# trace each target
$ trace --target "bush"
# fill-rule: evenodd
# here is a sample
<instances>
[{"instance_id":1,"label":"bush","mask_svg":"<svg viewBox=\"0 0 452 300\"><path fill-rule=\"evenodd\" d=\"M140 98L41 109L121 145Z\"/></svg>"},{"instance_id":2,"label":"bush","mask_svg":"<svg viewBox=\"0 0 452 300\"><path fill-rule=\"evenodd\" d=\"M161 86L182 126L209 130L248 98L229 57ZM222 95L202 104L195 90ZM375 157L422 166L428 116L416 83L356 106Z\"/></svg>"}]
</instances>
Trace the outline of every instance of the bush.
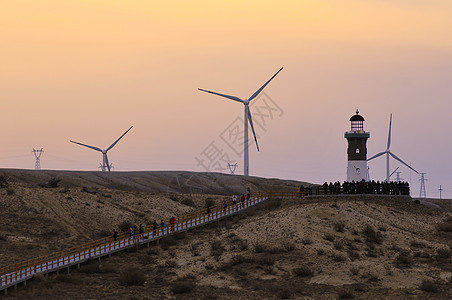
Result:
<instances>
[{"instance_id":1,"label":"bush","mask_svg":"<svg viewBox=\"0 0 452 300\"><path fill-rule=\"evenodd\" d=\"M333 257L332 257L335 262L342 262L347 260L347 259L344 255L340 254L334 254Z\"/></svg>"},{"instance_id":2,"label":"bush","mask_svg":"<svg viewBox=\"0 0 452 300\"><path fill-rule=\"evenodd\" d=\"M431 293L437 293L438 291L438 287L436 283L434 281L430 280L423 280L419 288L420 288L420 290Z\"/></svg>"},{"instance_id":3,"label":"bush","mask_svg":"<svg viewBox=\"0 0 452 300\"><path fill-rule=\"evenodd\" d=\"M320 255L321 256L326 254L326 251L323 249L317 249L317 255Z\"/></svg>"},{"instance_id":4,"label":"bush","mask_svg":"<svg viewBox=\"0 0 452 300\"><path fill-rule=\"evenodd\" d=\"M333 245L336 250L342 250L344 247L344 242L342 241L335 241L334 240Z\"/></svg>"},{"instance_id":5,"label":"bush","mask_svg":"<svg viewBox=\"0 0 452 300\"><path fill-rule=\"evenodd\" d=\"M93 264L88 263L88 264L81 267L80 272L87 274L91 274L100 273L101 271L99 266L96 262L96 264L93 263Z\"/></svg>"},{"instance_id":6,"label":"bush","mask_svg":"<svg viewBox=\"0 0 452 300\"><path fill-rule=\"evenodd\" d=\"M345 223L341 221L334 223L333 227L336 232L341 232L342 234L345 230Z\"/></svg>"},{"instance_id":7,"label":"bush","mask_svg":"<svg viewBox=\"0 0 452 300\"><path fill-rule=\"evenodd\" d=\"M171 287L171 291L175 294L189 293L189 292L193 291L194 287L194 283L193 283L189 281L176 281L172 283Z\"/></svg>"},{"instance_id":8,"label":"bush","mask_svg":"<svg viewBox=\"0 0 452 300\"><path fill-rule=\"evenodd\" d=\"M333 242L335 239L335 237L334 236L330 234L326 234L324 237L325 240Z\"/></svg>"},{"instance_id":9,"label":"bush","mask_svg":"<svg viewBox=\"0 0 452 300\"><path fill-rule=\"evenodd\" d=\"M302 241L303 245L310 245L312 244L312 240L309 238L303 238Z\"/></svg>"},{"instance_id":10,"label":"bush","mask_svg":"<svg viewBox=\"0 0 452 300\"><path fill-rule=\"evenodd\" d=\"M367 224L365 228L363 229L362 233L366 239L366 241L370 243L374 243L381 244L383 240L383 235L379 232L374 230L371 226Z\"/></svg>"},{"instance_id":11,"label":"bush","mask_svg":"<svg viewBox=\"0 0 452 300\"><path fill-rule=\"evenodd\" d=\"M223 253L225 249L221 241L213 241L210 246L211 250L211 255L216 257L220 257Z\"/></svg>"},{"instance_id":12,"label":"bush","mask_svg":"<svg viewBox=\"0 0 452 300\"><path fill-rule=\"evenodd\" d=\"M283 248L286 250L284 251L290 252L296 249L296 246L294 242L292 241L284 241L282 242Z\"/></svg>"},{"instance_id":13,"label":"bush","mask_svg":"<svg viewBox=\"0 0 452 300\"><path fill-rule=\"evenodd\" d=\"M452 221L448 220L445 220L447 221L437 224L437 230L439 231L448 232L452 232Z\"/></svg>"},{"instance_id":14,"label":"bush","mask_svg":"<svg viewBox=\"0 0 452 300\"><path fill-rule=\"evenodd\" d=\"M259 265L263 265L270 266L274 265L275 261L275 260L272 256L268 255L264 255L264 256L256 258L255 262L259 264Z\"/></svg>"},{"instance_id":15,"label":"bush","mask_svg":"<svg viewBox=\"0 0 452 300\"><path fill-rule=\"evenodd\" d=\"M443 248L439 249L437 251L436 259L438 260L447 259L451 258L452 255L451 250Z\"/></svg>"},{"instance_id":16,"label":"bush","mask_svg":"<svg viewBox=\"0 0 452 300\"><path fill-rule=\"evenodd\" d=\"M423 242L413 240L413 241L410 242L410 247L413 248L425 248L427 245Z\"/></svg>"},{"instance_id":17,"label":"bush","mask_svg":"<svg viewBox=\"0 0 452 300\"><path fill-rule=\"evenodd\" d=\"M278 198L273 198L266 201L262 204L262 208L265 210L274 210L278 208L282 205L282 199Z\"/></svg>"},{"instance_id":18,"label":"bush","mask_svg":"<svg viewBox=\"0 0 452 300\"><path fill-rule=\"evenodd\" d=\"M206 198L205 201L205 208L211 207L215 206L215 200L212 198Z\"/></svg>"},{"instance_id":19,"label":"bush","mask_svg":"<svg viewBox=\"0 0 452 300\"><path fill-rule=\"evenodd\" d=\"M121 272L119 280L121 285L127 286L136 285L143 285L146 279L144 272L139 269L135 268L129 268Z\"/></svg>"},{"instance_id":20,"label":"bush","mask_svg":"<svg viewBox=\"0 0 452 300\"><path fill-rule=\"evenodd\" d=\"M357 275L359 274L359 268L355 266L351 267L350 270L351 274L356 276Z\"/></svg>"},{"instance_id":21,"label":"bush","mask_svg":"<svg viewBox=\"0 0 452 300\"><path fill-rule=\"evenodd\" d=\"M300 266L302 267L295 268L293 271L294 275L301 277L312 277L314 274L314 272L306 266Z\"/></svg>"},{"instance_id":22,"label":"bush","mask_svg":"<svg viewBox=\"0 0 452 300\"><path fill-rule=\"evenodd\" d=\"M353 299L354 297L353 293L352 293L349 291L342 291L338 293L338 294L339 299Z\"/></svg>"},{"instance_id":23,"label":"bush","mask_svg":"<svg viewBox=\"0 0 452 300\"><path fill-rule=\"evenodd\" d=\"M124 221L120 223L118 227L122 232L127 232L131 226L132 227L133 227L133 223L129 221Z\"/></svg>"},{"instance_id":24,"label":"bush","mask_svg":"<svg viewBox=\"0 0 452 300\"><path fill-rule=\"evenodd\" d=\"M348 257L349 257L351 261L353 261L360 258L360 254L356 251L350 250L348 252Z\"/></svg>"},{"instance_id":25,"label":"bush","mask_svg":"<svg viewBox=\"0 0 452 300\"><path fill-rule=\"evenodd\" d=\"M194 207L195 205L194 201L190 198L186 198L182 200L181 204L188 205L186 206Z\"/></svg>"},{"instance_id":26,"label":"bush","mask_svg":"<svg viewBox=\"0 0 452 300\"><path fill-rule=\"evenodd\" d=\"M7 195L9 195L10 196L15 194L15 190L11 188L7 188L6 191Z\"/></svg>"},{"instance_id":27,"label":"bush","mask_svg":"<svg viewBox=\"0 0 452 300\"><path fill-rule=\"evenodd\" d=\"M402 250L396 258L396 262L399 266L408 267L412 265L413 261L412 257L410 252L406 250Z\"/></svg>"},{"instance_id":28,"label":"bush","mask_svg":"<svg viewBox=\"0 0 452 300\"><path fill-rule=\"evenodd\" d=\"M261 243L257 242L259 243L254 244L254 252L259 253L267 252L269 247L265 244Z\"/></svg>"}]
</instances>

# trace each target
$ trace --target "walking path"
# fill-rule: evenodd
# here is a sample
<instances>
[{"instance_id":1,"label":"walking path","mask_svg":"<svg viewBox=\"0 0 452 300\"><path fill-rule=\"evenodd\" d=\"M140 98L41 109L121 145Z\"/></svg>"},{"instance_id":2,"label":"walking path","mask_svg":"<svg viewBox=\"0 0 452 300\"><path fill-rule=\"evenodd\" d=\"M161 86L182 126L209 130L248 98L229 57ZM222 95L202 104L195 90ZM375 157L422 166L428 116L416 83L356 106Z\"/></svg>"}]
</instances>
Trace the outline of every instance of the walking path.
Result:
<instances>
[{"instance_id":1,"label":"walking path","mask_svg":"<svg viewBox=\"0 0 452 300\"><path fill-rule=\"evenodd\" d=\"M109 237L62 251L33 259L17 264L7 266L0 269L0 290L4 290L6 295L9 287L15 286L22 282L26 285L26 281L30 279L37 274L47 274L51 272L58 272L62 269L67 269L69 272L70 267L75 265L79 268L81 263L85 262L89 259L101 259L101 257L132 247L137 247L142 244L148 244L152 241L158 240L171 234L188 230L226 217L232 215L263 202L272 197L295 197L295 193L258 193L256 196L242 202L238 201L235 206L231 201L227 201L227 208L220 204L208 210L204 209L179 217L174 226L174 230L169 226L154 231L150 225L145 227L144 233L130 236L126 233L120 234L116 241Z\"/></svg>"}]
</instances>

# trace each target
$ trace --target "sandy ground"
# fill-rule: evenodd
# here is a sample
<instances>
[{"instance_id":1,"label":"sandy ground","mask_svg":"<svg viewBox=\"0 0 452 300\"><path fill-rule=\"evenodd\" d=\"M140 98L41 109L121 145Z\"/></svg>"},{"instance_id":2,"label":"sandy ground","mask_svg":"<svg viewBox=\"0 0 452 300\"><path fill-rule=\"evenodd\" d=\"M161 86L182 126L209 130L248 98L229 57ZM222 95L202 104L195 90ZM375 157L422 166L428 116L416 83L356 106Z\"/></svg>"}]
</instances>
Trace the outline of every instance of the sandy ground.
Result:
<instances>
[{"instance_id":1,"label":"sandy ground","mask_svg":"<svg viewBox=\"0 0 452 300\"><path fill-rule=\"evenodd\" d=\"M38 277L26 287L10 292L8 298L23 299L250 299L378 299L452 299L452 287L451 232L438 231L438 224L452 220L452 215L444 202L428 201L427 205L414 203L411 198L375 196L331 196L279 201L274 199L263 205L229 219L164 240L158 245L117 254L99 263L83 266L81 270L58 276ZM208 197L220 203L227 196L162 193L99 188L104 194L112 194L112 199L81 192L81 187L72 186L69 193L60 193L60 189L33 188L30 183L11 183L12 194L8 194L5 189L0 190L0 203L2 210L0 229L0 265L15 262L100 237L124 220L139 224L163 217L178 215L203 206ZM142 273L145 279L143 285L131 286L121 284L121 277L132 266L135 272ZM191 286L188 291L180 292L176 286L181 283ZM430 288L422 288L424 283L430 283Z\"/></svg>"}]
</instances>

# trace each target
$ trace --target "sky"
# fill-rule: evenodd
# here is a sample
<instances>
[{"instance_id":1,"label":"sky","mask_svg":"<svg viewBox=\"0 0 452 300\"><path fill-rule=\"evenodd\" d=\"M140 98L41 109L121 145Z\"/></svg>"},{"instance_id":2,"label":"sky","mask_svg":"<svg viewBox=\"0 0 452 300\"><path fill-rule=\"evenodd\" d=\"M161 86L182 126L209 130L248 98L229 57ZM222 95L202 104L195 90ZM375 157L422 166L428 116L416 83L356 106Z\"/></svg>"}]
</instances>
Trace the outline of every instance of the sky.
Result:
<instances>
[{"instance_id":1,"label":"sky","mask_svg":"<svg viewBox=\"0 0 452 300\"><path fill-rule=\"evenodd\" d=\"M373 0L221 1L65 0L0 0L0 91L2 138L0 150L0 168L34 169L35 161L31 149L43 149L41 169L78 170L98 170L102 157L100 153L68 142L73 140L105 149L132 125L133 129L107 154L116 171L163 170L219 171L230 173L226 165L237 163L236 175L244 173L238 129L243 131L243 104L198 91L202 88L247 99L280 68L285 67L250 105L261 152L250 144L250 175L298 180L316 183L346 179L347 143L343 133L350 128L349 120L357 108L365 119L365 130L370 132L368 143L368 157L386 149L389 117L393 113L391 151L420 172L426 172L427 197L439 197L439 185L443 190L442 198L452 198L452 121L451 117L452 71L452 2L448 0ZM419 176L392 160L391 171L399 166L400 176L411 183L413 196L419 196ZM385 157L369 162L371 180L385 179Z\"/></svg>"}]
</instances>

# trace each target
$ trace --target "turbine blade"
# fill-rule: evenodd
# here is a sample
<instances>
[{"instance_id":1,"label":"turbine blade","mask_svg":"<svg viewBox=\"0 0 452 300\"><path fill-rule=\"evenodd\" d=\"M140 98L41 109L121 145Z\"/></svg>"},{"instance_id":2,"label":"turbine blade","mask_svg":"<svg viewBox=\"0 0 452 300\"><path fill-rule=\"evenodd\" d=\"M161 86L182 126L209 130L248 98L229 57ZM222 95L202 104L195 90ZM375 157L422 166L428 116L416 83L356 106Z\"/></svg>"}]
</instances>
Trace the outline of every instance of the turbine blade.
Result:
<instances>
[{"instance_id":1,"label":"turbine blade","mask_svg":"<svg viewBox=\"0 0 452 300\"><path fill-rule=\"evenodd\" d=\"M279 71L270 78L266 83L251 96L248 100L250 101L252 100L259 95L259 94L267 85L283 68L283 66Z\"/></svg>"},{"instance_id":2,"label":"turbine blade","mask_svg":"<svg viewBox=\"0 0 452 300\"><path fill-rule=\"evenodd\" d=\"M392 119L392 112L390 115L390 119L389 130L388 137L387 150L389 150L391 142L391 135Z\"/></svg>"},{"instance_id":3,"label":"turbine blade","mask_svg":"<svg viewBox=\"0 0 452 300\"><path fill-rule=\"evenodd\" d=\"M122 137L130 131L133 127L132 125L128 130L117 139L111 146L106 149L106 151L108 151L116 145Z\"/></svg>"},{"instance_id":4,"label":"turbine blade","mask_svg":"<svg viewBox=\"0 0 452 300\"><path fill-rule=\"evenodd\" d=\"M218 93L211 91L198 88L198 90L209 93L223 97L236 101L241 103L245 102L243 100L235 96L232 96Z\"/></svg>"},{"instance_id":5,"label":"turbine blade","mask_svg":"<svg viewBox=\"0 0 452 300\"><path fill-rule=\"evenodd\" d=\"M412 170L418 174L420 173L406 163L399 158L394 154L390 152L389 153L392 157L400 162Z\"/></svg>"},{"instance_id":6,"label":"turbine blade","mask_svg":"<svg viewBox=\"0 0 452 300\"><path fill-rule=\"evenodd\" d=\"M400 168L398 167L388 176L390 177Z\"/></svg>"},{"instance_id":7,"label":"turbine blade","mask_svg":"<svg viewBox=\"0 0 452 300\"><path fill-rule=\"evenodd\" d=\"M108 171L110 172L110 165L108 159L107 153L103 154L105 155L105 159L107 166Z\"/></svg>"},{"instance_id":8,"label":"turbine blade","mask_svg":"<svg viewBox=\"0 0 452 300\"><path fill-rule=\"evenodd\" d=\"M381 152L377 154L366 160L369 161L385 154L387 152Z\"/></svg>"},{"instance_id":9,"label":"turbine blade","mask_svg":"<svg viewBox=\"0 0 452 300\"><path fill-rule=\"evenodd\" d=\"M84 146L97 151L102 152L102 149L101 149L97 147L92 146L84 144L74 141L70 140L70 142L83 146Z\"/></svg>"},{"instance_id":10,"label":"turbine blade","mask_svg":"<svg viewBox=\"0 0 452 300\"><path fill-rule=\"evenodd\" d=\"M258 145L257 138L256 136L254 127L251 114L250 109L248 105L246 105L245 108L247 111L249 122L250 123L254 138L258 152L260 152L259 146Z\"/></svg>"}]
</instances>

